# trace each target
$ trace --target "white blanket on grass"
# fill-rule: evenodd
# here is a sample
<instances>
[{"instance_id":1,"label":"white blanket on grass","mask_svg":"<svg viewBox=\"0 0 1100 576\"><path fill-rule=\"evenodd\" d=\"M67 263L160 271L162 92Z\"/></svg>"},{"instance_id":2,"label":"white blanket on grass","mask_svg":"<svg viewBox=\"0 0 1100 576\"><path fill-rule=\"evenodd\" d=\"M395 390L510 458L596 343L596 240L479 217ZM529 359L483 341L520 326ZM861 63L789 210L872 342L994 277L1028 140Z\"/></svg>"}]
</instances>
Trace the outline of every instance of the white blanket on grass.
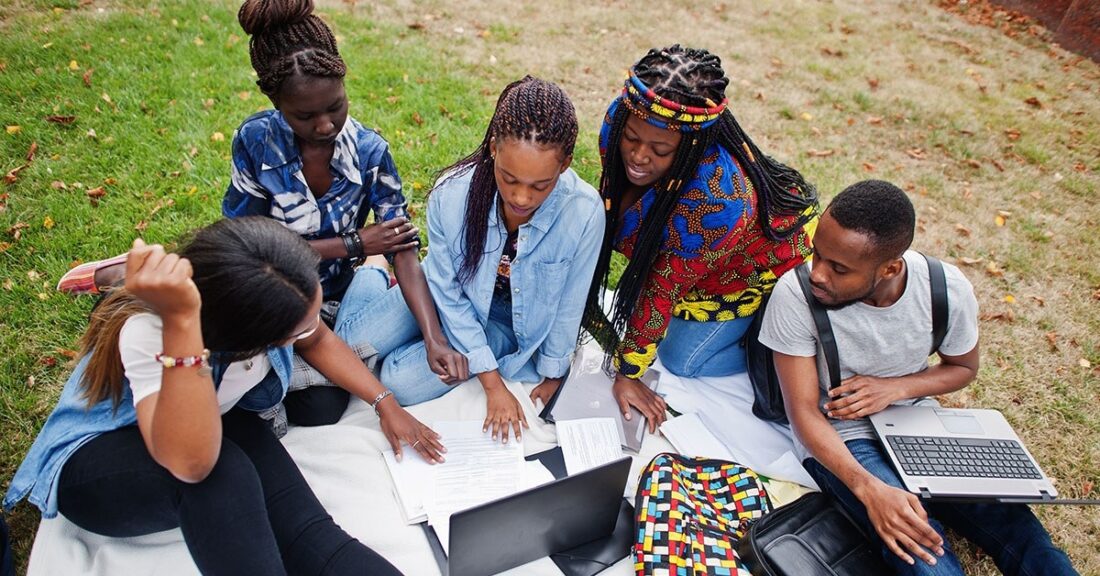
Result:
<instances>
[{"instance_id":1,"label":"white blanket on grass","mask_svg":"<svg viewBox=\"0 0 1100 576\"><path fill-rule=\"evenodd\" d=\"M421 527L406 525L394 495L392 483L380 452L389 447L373 411L361 400L354 400L339 424L315 428L292 427L283 442L324 506L344 530L384 556L407 575L427 575L440 573ZM29 576L86 574L91 575L144 574L162 576L198 575L178 529L130 539L109 538L86 532L60 516L41 523L31 552ZM789 432L784 443L781 429L751 417L751 389L748 406L744 406L745 393L719 394L712 400L698 403L697 396L705 389L728 390L747 386L747 380L736 377L707 379L697 389L695 379L662 380L661 390L679 411L709 413L702 408L720 406L728 414L739 413L739 418L717 422L736 422L735 435L751 442L753 438L765 439L766 452L749 451L749 460L768 465L791 448ZM437 399L408 409L421 421L481 419L485 418L485 396L474 379ZM556 445L554 427L541 421L528 396L533 385L509 384L509 388L519 399L531 428L523 437L526 455L540 452ZM666 439L647 433L639 455L634 457L629 489L636 489L638 473L657 453L674 450ZM561 575L551 560L544 558L510 571L512 575ZM787 502L802 492L796 485L775 482L768 488L777 504ZM633 561L628 556L603 573L612 576L634 574Z\"/></svg>"}]
</instances>

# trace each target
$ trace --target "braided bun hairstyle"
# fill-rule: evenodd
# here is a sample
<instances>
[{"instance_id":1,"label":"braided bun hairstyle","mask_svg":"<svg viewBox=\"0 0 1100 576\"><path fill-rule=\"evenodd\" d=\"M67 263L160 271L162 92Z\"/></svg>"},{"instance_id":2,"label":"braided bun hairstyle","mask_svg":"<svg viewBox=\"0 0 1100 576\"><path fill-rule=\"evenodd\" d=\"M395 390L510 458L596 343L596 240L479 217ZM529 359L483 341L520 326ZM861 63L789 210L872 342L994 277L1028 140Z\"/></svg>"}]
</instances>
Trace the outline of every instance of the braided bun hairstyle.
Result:
<instances>
[{"instance_id":1,"label":"braided bun hairstyle","mask_svg":"<svg viewBox=\"0 0 1100 576\"><path fill-rule=\"evenodd\" d=\"M323 21L312 13L314 8L312 0L246 0L238 12L238 20L245 33L251 36L249 47L251 63L258 76L257 84L263 93L274 100L288 78L300 75L319 77L342 78L346 75L346 66L339 54L333 33Z\"/></svg>"},{"instance_id":2,"label":"braided bun hairstyle","mask_svg":"<svg viewBox=\"0 0 1100 576\"><path fill-rule=\"evenodd\" d=\"M466 203L463 261L458 273L459 282L465 284L476 272L485 249L489 214L497 194L494 159L490 151L490 144L494 139L498 144L505 139L524 141L558 149L563 159L572 155L578 131L578 124L573 104L563 90L553 83L529 76L510 84L502 91L482 142L474 152L441 171L438 176L450 178L461 174L472 168L473 172Z\"/></svg>"}]
</instances>

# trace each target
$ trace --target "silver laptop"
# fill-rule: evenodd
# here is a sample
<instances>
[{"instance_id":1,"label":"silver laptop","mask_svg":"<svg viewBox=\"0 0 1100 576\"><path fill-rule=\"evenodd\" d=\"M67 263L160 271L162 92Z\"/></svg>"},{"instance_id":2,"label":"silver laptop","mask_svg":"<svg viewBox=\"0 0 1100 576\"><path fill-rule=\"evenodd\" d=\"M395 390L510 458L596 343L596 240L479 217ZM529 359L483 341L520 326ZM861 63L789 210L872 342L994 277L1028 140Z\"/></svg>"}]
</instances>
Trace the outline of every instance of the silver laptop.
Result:
<instances>
[{"instance_id":1,"label":"silver laptop","mask_svg":"<svg viewBox=\"0 0 1100 576\"><path fill-rule=\"evenodd\" d=\"M1053 503L1059 493L1000 412L986 409L955 409L926 406L891 406L869 417L877 434L907 490L924 498L953 498L1015 502Z\"/></svg>"},{"instance_id":2,"label":"silver laptop","mask_svg":"<svg viewBox=\"0 0 1100 576\"><path fill-rule=\"evenodd\" d=\"M623 448L634 453L639 452L646 430L646 418L636 409L631 407L631 420L625 420L612 391L613 379L602 371L603 353L593 341L577 349L567 377L540 416L549 422L576 419L606 417L615 419ZM660 370L650 369L640 380L655 392L659 384Z\"/></svg>"}]
</instances>

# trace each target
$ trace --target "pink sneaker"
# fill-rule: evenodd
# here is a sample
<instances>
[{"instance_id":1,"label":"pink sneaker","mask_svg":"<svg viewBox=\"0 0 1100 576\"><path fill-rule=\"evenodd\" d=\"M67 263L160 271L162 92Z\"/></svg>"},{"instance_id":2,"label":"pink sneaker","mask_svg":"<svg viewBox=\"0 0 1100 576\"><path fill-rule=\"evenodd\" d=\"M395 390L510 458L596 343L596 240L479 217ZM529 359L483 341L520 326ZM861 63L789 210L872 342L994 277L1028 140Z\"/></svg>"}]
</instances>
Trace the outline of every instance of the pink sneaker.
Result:
<instances>
[{"instance_id":1,"label":"pink sneaker","mask_svg":"<svg viewBox=\"0 0 1100 576\"><path fill-rule=\"evenodd\" d=\"M59 291L73 295L90 294L99 294L101 288L106 288L110 286L97 286L95 280L95 273L99 270L107 267L125 262L128 256L128 252L108 259L88 262L74 267L62 276L55 288Z\"/></svg>"}]
</instances>

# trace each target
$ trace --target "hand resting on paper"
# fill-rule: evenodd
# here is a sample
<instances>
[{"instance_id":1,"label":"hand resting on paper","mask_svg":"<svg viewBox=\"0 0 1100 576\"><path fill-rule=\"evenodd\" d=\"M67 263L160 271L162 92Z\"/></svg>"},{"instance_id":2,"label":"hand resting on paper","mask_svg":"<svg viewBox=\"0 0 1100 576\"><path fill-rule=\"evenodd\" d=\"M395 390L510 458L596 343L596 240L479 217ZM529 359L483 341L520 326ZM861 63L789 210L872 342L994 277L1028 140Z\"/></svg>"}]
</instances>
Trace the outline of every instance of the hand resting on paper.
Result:
<instances>
[{"instance_id":1,"label":"hand resting on paper","mask_svg":"<svg viewBox=\"0 0 1100 576\"><path fill-rule=\"evenodd\" d=\"M443 453L447 452L440 440L440 435L419 421L398 404L392 395L381 401L378 406L381 427L394 452L395 460L402 461L402 441L421 455L428 462L432 464L444 462Z\"/></svg>"},{"instance_id":2,"label":"hand resting on paper","mask_svg":"<svg viewBox=\"0 0 1100 576\"><path fill-rule=\"evenodd\" d=\"M495 369L478 375L487 397L487 414L483 427L483 431L490 431L494 440L500 437L502 443L508 443L510 430L514 433L514 437L518 441L522 440L521 428L529 428L525 415L518 401L507 388L499 374Z\"/></svg>"},{"instance_id":3,"label":"hand resting on paper","mask_svg":"<svg viewBox=\"0 0 1100 576\"><path fill-rule=\"evenodd\" d=\"M648 421L648 427L651 434L656 433L657 428L665 421L667 413L665 400L639 380L617 373L613 385L612 391L625 420L632 419L630 408L632 406L642 413Z\"/></svg>"}]
</instances>

